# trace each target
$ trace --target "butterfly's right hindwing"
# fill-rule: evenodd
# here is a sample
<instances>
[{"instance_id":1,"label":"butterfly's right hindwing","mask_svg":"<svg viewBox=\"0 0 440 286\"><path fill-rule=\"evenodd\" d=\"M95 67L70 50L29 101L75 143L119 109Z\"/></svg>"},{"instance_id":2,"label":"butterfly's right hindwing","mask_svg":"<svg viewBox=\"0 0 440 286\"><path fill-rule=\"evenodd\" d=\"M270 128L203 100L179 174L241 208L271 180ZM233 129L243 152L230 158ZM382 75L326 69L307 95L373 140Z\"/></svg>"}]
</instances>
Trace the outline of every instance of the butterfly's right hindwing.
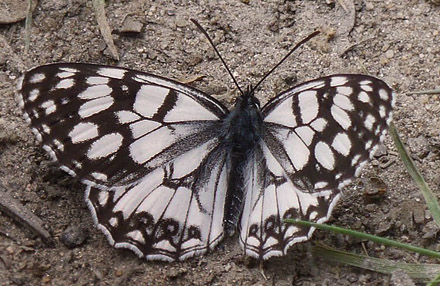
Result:
<instances>
[{"instance_id":1,"label":"butterfly's right hindwing","mask_svg":"<svg viewBox=\"0 0 440 286\"><path fill-rule=\"evenodd\" d=\"M246 254L261 260L267 259L273 256L285 255L288 249L292 244L304 241L310 238L314 229L308 227L285 223L284 219L301 219L322 222L327 220L333 208L340 196L339 190L329 190L317 192L310 194L298 188L288 177L285 171L269 149L266 142L262 141L255 148L250 156L245 175L246 181L242 215L239 224L239 240Z\"/></svg>"}]
</instances>

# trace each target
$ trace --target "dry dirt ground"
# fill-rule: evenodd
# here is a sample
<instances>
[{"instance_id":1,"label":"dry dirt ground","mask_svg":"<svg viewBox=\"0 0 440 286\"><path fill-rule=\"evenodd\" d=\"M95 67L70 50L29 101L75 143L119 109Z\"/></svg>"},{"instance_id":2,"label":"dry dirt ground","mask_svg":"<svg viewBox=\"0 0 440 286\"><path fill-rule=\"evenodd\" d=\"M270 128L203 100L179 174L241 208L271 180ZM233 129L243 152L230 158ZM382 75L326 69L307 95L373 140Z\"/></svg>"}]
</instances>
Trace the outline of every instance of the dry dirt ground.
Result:
<instances>
[{"instance_id":1,"label":"dry dirt ground","mask_svg":"<svg viewBox=\"0 0 440 286\"><path fill-rule=\"evenodd\" d=\"M170 263L142 261L130 251L113 249L100 231L95 228L83 198L84 187L61 171L45 155L21 117L13 97L16 80L24 70L37 65L53 62L87 62L117 65L150 72L183 81L202 77L191 84L231 106L237 93L233 83L206 40L188 19L195 18L207 29L241 85L254 83L298 41L316 29L321 29L323 33L304 46L267 79L257 96L263 103L281 91L300 82L335 73L370 73L388 82L397 92L395 123L427 181L435 193L440 194L439 158L440 130L438 95L409 95L411 91L440 88L440 7L431 1L419 0L291 1L230 0L168 1L160 0L106 1L106 12L120 58L119 62L113 59L100 33L91 1L81 0L48 0L39 2L34 11L28 56L24 54L24 21L0 25L0 180L9 195L16 199L41 219L55 241L54 246L47 246L40 239L7 215L0 213L0 285L394 285L390 276L329 262L311 255L311 247L319 241L346 251L408 262L435 262L424 257L335 234L317 231L311 241L294 246L286 257L271 259L264 264L266 279L260 274L257 262L243 257L236 237L228 238L213 253L183 262ZM330 223L388 237L433 249L438 249L436 228L420 194L404 168L389 137L378 155L348 189L334 212ZM386 184L374 198L364 195L371 191L371 177ZM71 249L60 238L67 229L67 234L78 234L73 243L85 242ZM127 19L141 26L141 30L127 33Z\"/></svg>"}]
</instances>

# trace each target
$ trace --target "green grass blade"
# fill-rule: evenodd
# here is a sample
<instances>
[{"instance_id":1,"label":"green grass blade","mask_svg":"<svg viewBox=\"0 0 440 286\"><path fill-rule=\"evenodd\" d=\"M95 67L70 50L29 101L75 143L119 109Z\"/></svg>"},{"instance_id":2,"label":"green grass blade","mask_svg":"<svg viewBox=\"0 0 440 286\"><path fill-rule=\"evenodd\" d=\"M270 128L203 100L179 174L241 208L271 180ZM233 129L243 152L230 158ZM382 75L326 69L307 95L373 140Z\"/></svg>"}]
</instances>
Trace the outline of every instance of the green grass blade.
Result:
<instances>
[{"instance_id":1,"label":"green grass blade","mask_svg":"<svg viewBox=\"0 0 440 286\"><path fill-rule=\"evenodd\" d=\"M418 186L435 221L440 227L440 207L438 202L435 196L425 182L422 176L415 166L414 162L410 157L403 144L401 140L393 123L390 123L390 134L400 155L403 162L409 173Z\"/></svg>"},{"instance_id":2,"label":"green grass blade","mask_svg":"<svg viewBox=\"0 0 440 286\"><path fill-rule=\"evenodd\" d=\"M395 261L391 261L386 259L381 259L347 252L339 250L323 245L317 245L312 248L312 252L315 257L323 258L328 261L340 263L386 274L391 274L396 270L401 270L405 272L413 279L420 279L426 282L431 281L440 271L440 265L436 264L415 264Z\"/></svg>"},{"instance_id":3,"label":"green grass blade","mask_svg":"<svg viewBox=\"0 0 440 286\"><path fill-rule=\"evenodd\" d=\"M428 283L427 286L435 286L439 285L440 281L440 274L438 274L435 278Z\"/></svg>"},{"instance_id":4,"label":"green grass blade","mask_svg":"<svg viewBox=\"0 0 440 286\"><path fill-rule=\"evenodd\" d=\"M363 239L369 240L383 245L396 247L414 252L431 257L435 258L440 259L440 253L435 251L430 250L414 246L409 244L403 243L389 239L380 237L373 235L360 232L339 227L324 224L320 224L312 222L300 220L290 219L286 219L285 222L307 226L314 227L318 229L330 231Z\"/></svg>"}]
</instances>

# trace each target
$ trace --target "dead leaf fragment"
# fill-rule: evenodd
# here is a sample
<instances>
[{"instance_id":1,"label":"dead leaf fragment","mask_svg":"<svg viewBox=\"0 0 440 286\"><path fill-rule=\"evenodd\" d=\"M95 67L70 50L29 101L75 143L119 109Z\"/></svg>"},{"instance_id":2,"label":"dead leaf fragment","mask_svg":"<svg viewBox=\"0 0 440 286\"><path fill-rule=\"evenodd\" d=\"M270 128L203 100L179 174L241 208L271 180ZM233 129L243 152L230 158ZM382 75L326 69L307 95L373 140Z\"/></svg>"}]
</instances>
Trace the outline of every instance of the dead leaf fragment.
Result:
<instances>
[{"instance_id":1,"label":"dead leaf fragment","mask_svg":"<svg viewBox=\"0 0 440 286\"><path fill-rule=\"evenodd\" d=\"M179 80L179 82L180 82L184 84L190 84L194 82L198 81L204 78L206 76L202 75L193 75L195 76L190 76Z\"/></svg>"},{"instance_id":2,"label":"dead leaf fragment","mask_svg":"<svg viewBox=\"0 0 440 286\"><path fill-rule=\"evenodd\" d=\"M24 20L26 18L28 5L28 0L0 0L0 24L6 24L13 23ZM34 10L37 4L38 0L33 0L31 8L32 12Z\"/></svg>"}]
</instances>

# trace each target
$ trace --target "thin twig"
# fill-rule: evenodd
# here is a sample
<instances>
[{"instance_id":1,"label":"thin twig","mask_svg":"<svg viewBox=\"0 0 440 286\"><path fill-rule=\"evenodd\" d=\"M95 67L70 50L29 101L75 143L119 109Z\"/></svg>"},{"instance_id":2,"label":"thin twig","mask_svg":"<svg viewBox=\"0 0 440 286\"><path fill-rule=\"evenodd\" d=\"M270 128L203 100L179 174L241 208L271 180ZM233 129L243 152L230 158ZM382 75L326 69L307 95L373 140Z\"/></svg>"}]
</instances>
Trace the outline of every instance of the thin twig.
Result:
<instances>
[{"instance_id":1,"label":"thin twig","mask_svg":"<svg viewBox=\"0 0 440 286\"><path fill-rule=\"evenodd\" d=\"M118 52L114 43L110 28L105 14L105 1L103 0L93 0L93 6L95 11L96 17L100 31L109 49L111 54L114 59L119 60L119 57Z\"/></svg>"},{"instance_id":2,"label":"thin twig","mask_svg":"<svg viewBox=\"0 0 440 286\"><path fill-rule=\"evenodd\" d=\"M9 233L5 231L0 229L0 235L1 235L10 239L15 242L17 242L17 239L9 234Z\"/></svg>"},{"instance_id":3,"label":"thin twig","mask_svg":"<svg viewBox=\"0 0 440 286\"><path fill-rule=\"evenodd\" d=\"M418 95L423 94L440 94L440 89L436 89L432 90L428 90L420 91L408 92L408 94L414 94Z\"/></svg>"},{"instance_id":4,"label":"thin twig","mask_svg":"<svg viewBox=\"0 0 440 286\"><path fill-rule=\"evenodd\" d=\"M43 227L43 223L40 219L24 206L17 200L13 198L6 192L6 188L0 183L0 211L9 216L14 220L29 229L34 233L42 238L45 243L49 245L54 245L54 242L49 232Z\"/></svg>"}]
</instances>

